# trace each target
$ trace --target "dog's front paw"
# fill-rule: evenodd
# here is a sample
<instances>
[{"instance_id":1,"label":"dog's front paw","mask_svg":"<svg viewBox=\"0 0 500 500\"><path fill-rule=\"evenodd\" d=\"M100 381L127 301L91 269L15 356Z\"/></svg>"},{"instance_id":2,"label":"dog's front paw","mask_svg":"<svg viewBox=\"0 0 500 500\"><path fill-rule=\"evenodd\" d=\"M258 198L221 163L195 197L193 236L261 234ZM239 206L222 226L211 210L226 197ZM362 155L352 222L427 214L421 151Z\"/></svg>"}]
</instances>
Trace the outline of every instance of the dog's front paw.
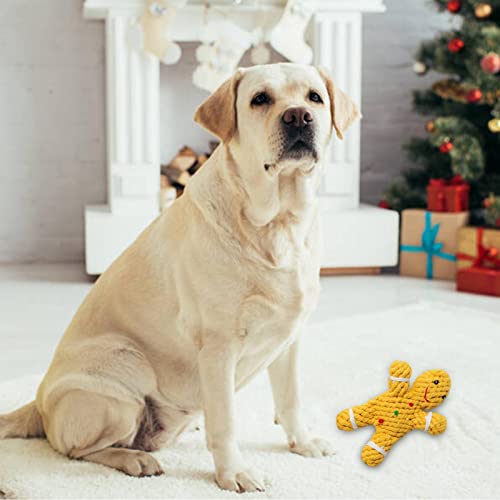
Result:
<instances>
[{"instance_id":1,"label":"dog's front paw","mask_svg":"<svg viewBox=\"0 0 500 500\"><path fill-rule=\"evenodd\" d=\"M336 454L330 442L324 439L318 438L314 438L304 442L295 442L293 440L290 444L290 451L301 455L307 457L312 457L316 458L326 456L330 456Z\"/></svg>"},{"instance_id":2,"label":"dog's front paw","mask_svg":"<svg viewBox=\"0 0 500 500\"><path fill-rule=\"evenodd\" d=\"M248 492L253 492L257 491L261 492L265 491L266 480L260 472L252 468L252 469L249 468L239 472L224 470L216 472L216 481L220 488L225 490L234 491L239 493Z\"/></svg>"}]
</instances>

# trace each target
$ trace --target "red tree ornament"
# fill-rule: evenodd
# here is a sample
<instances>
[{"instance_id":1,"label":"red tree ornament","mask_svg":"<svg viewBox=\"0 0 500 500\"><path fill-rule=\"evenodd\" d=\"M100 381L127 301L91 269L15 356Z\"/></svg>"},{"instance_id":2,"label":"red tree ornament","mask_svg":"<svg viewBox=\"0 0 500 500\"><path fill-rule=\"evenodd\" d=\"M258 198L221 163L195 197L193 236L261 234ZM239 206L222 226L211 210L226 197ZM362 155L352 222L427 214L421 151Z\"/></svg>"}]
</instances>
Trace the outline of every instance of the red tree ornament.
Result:
<instances>
[{"instance_id":1,"label":"red tree ornament","mask_svg":"<svg viewBox=\"0 0 500 500\"><path fill-rule=\"evenodd\" d=\"M390 206L387 200L382 199L382 200L379 201L378 205L380 208L389 209L390 207Z\"/></svg>"},{"instance_id":2,"label":"red tree ornament","mask_svg":"<svg viewBox=\"0 0 500 500\"><path fill-rule=\"evenodd\" d=\"M500 71L500 55L493 52L490 52L482 58L481 62L481 66L484 71L488 73L495 74Z\"/></svg>"},{"instance_id":3,"label":"red tree ornament","mask_svg":"<svg viewBox=\"0 0 500 500\"><path fill-rule=\"evenodd\" d=\"M453 38L449 40L448 45L448 49L450 52L457 53L464 49L465 43L459 38Z\"/></svg>"},{"instance_id":4,"label":"red tree ornament","mask_svg":"<svg viewBox=\"0 0 500 500\"><path fill-rule=\"evenodd\" d=\"M447 10L452 13L456 13L459 12L462 6L462 4L460 0L449 0L447 3Z\"/></svg>"},{"instance_id":5,"label":"red tree ornament","mask_svg":"<svg viewBox=\"0 0 500 500\"><path fill-rule=\"evenodd\" d=\"M471 90L467 92L466 98L469 103L476 103L480 101L482 97L482 93L480 89L476 88Z\"/></svg>"},{"instance_id":6,"label":"red tree ornament","mask_svg":"<svg viewBox=\"0 0 500 500\"><path fill-rule=\"evenodd\" d=\"M450 153L453 148L453 145L451 141L448 140L444 142L439 146L440 153L446 154Z\"/></svg>"}]
</instances>

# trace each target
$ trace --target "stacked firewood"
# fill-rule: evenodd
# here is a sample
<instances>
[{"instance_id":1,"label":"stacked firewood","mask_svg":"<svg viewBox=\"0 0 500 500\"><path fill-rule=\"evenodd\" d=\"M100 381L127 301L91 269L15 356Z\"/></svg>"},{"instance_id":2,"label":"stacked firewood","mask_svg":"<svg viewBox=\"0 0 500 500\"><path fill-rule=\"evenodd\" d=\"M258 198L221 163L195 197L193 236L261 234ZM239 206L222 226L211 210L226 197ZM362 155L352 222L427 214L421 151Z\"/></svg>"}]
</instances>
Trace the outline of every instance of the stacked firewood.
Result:
<instances>
[{"instance_id":1,"label":"stacked firewood","mask_svg":"<svg viewBox=\"0 0 500 500\"><path fill-rule=\"evenodd\" d=\"M198 154L191 148L187 146L182 147L174 158L167 164L161 166L160 189L160 206L162 210L170 206L177 197L181 195L184 189L191 178L203 165L218 145L217 141L211 141L209 145L210 147L210 152L202 154Z\"/></svg>"}]
</instances>

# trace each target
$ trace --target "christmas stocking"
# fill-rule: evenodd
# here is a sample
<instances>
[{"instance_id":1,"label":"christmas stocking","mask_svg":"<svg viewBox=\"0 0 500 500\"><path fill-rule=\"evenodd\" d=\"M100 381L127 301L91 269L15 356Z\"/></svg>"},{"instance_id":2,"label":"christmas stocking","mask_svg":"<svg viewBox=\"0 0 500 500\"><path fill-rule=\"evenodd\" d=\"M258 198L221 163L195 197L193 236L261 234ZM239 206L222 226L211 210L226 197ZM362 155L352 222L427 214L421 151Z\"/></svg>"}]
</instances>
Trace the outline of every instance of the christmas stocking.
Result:
<instances>
[{"instance_id":1,"label":"christmas stocking","mask_svg":"<svg viewBox=\"0 0 500 500\"><path fill-rule=\"evenodd\" d=\"M202 44L197 48L196 55L199 64L193 74L193 82L196 86L209 92L213 91L226 80L231 77L243 55L254 42L259 33L256 32L248 32L233 23L229 21L220 21L207 24L203 29L202 38Z\"/></svg>"},{"instance_id":2,"label":"christmas stocking","mask_svg":"<svg viewBox=\"0 0 500 500\"><path fill-rule=\"evenodd\" d=\"M172 41L169 35L170 28L176 15L177 9L183 7L187 2L187 0L146 0L146 6L140 22L136 25L132 27L129 38L132 45L138 50L143 50L155 56L162 62L166 64L174 64L178 62L181 56L181 49L179 45Z\"/></svg>"},{"instance_id":3,"label":"christmas stocking","mask_svg":"<svg viewBox=\"0 0 500 500\"><path fill-rule=\"evenodd\" d=\"M313 58L313 53L311 48L304 40L304 34L312 15L312 9L307 0L288 0L285 10L281 19L271 32L269 41L272 47L290 61L295 63L310 64Z\"/></svg>"}]
</instances>

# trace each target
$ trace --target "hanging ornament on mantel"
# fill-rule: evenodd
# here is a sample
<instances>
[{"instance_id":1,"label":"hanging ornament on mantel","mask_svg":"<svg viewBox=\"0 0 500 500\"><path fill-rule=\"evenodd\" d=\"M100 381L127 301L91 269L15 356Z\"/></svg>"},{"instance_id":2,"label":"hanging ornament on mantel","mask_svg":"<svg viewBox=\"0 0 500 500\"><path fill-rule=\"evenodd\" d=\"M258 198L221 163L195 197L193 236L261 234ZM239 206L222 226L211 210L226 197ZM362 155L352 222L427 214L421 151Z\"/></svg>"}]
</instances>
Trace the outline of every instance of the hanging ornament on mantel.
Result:
<instances>
[{"instance_id":1,"label":"hanging ornament on mantel","mask_svg":"<svg viewBox=\"0 0 500 500\"><path fill-rule=\"evenodd\" d=\"M143 50L158 58L163 64L175 64L180 60L182 51L179 45L172 40L170 33L172 24L176 16L177 9L184 7L188 0L146 0L145 8L142 16L139 22L131 26L128 35L128 39L131 46L137 50L141 51Z\"/></svg>"},{"instance_id":2,"label":"hanging ornament on mantel","mask_svg":"<svg viewBox=\"0 0 500 500\"><path fill-rule=\"evenodd\" d=\"M291 62L306 64L310 64L313 59L313 52L310 46L305 42L304 37L305 31L313 14L313 10L308 0L288 0L283 15L280 20L270 33L269 41L272 47Z\"/></svg>"},{"instance_id":3,"label":"hanging ornament on mantel","mask_svg":"<svg viewBox=\"0 0 500 500\"><path fill-rule=\"evenodd\" d=\"M268 64L271 58L271 53L269 48L262 42L261 42L252 49L250 53L251 62L256 65Z\"/></svg>"},{"instance_id":4,"label":"hanging ornament on mantel","mask_svg":"<svg viewBox=\"0 0 500 500\"><path fill-rule=\"evenodd\" d=\"M270 49L266 46L265 42L264 31L260 28L256 28L253 33L254 33L254 45L250 53L250 57L252 64L257 65L265 64L269 63L271 57L271 53Z\"/></svg>"},{"instance_id":5,"label":"hanging ornament on mantel","mask_svg":"<svg viewBox=\"0 0 500 500\"><path fill-rule=\"evenodd\" d=\"M228 20L222 20L207 23L203 26L201 36L202 44L196 49L196 57L199 64L192 75L193 83L198 87L209 92L213 91L234 73L243 55L251 46L256 44L259 36L258 29L250 33Z\"/></svg>"}]
</instances>

